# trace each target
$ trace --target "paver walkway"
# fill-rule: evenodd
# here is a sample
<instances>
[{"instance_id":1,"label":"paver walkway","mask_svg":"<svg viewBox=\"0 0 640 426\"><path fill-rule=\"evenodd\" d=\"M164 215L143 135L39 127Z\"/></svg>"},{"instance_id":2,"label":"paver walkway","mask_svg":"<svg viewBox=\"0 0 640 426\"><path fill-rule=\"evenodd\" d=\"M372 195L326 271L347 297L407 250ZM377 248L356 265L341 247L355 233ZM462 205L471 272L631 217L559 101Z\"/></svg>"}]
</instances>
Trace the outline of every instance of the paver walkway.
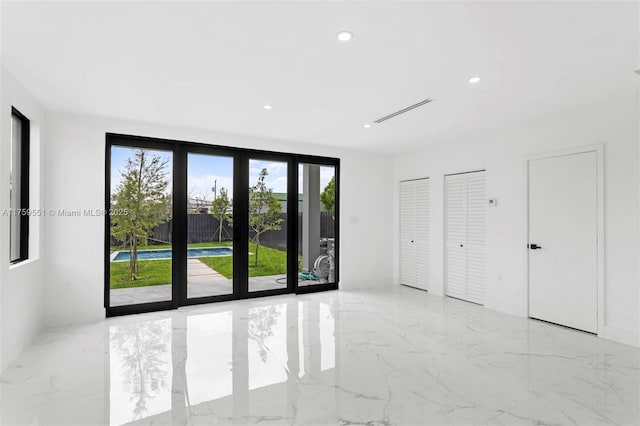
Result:
<instances>
[{"instance_id":1,"label":"paver walkway","mask_svg":"<svg viewBox=\"0 0 640 426\"><path fill-rule=\"evenodd\" d=\"M232 294L233 290L232 280L226 278L199 260L195 259L187 259L187 297L192 298ZM151 286L110 290L110 300L111 306L119 306L153 302L171 300L171 285ZM249 278L249 292L265 290L286 288L285 274L272 276L254 277Z\"/></svg>"}]
</instances>

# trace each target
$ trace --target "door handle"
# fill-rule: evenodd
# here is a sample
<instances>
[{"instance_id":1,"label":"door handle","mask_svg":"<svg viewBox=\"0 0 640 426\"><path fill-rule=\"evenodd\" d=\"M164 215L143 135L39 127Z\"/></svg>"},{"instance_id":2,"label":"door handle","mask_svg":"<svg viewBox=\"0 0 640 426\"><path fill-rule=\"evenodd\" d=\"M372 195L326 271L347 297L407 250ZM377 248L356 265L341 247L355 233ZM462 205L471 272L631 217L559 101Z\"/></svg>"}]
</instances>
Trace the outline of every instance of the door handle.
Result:
<instances>
[{"instance_id":1,"label":"door handle","mask_svg":"<svg viewBox=\"0 0 640 426\"><path fill-rule=\"evenodd\" d=\"M529 244L528 247L529 249L534 250L541 249L542 247L536 244Z\"/></svg>"}]
</instances>

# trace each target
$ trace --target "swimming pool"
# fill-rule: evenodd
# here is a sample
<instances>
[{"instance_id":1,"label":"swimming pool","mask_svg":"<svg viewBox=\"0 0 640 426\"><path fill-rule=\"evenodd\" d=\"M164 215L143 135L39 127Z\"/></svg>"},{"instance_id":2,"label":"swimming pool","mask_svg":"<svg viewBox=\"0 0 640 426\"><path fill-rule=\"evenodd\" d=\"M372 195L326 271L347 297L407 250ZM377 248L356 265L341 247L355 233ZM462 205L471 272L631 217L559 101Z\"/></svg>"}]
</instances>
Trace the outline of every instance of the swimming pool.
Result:
<instances>
[{"instance_id":1,"label":"swimming pool","mask_svg":"<svg viewBox=\"0 0 640 426\"><path fill-rule=\"evenodd\" d=\"M231 247L205 247L201 248L191 248L187 249L187 257L190 258L211 257L224 256L230 256L234 253ZM138 250L138 260L147 260L172 259L172 249L158 249L156 250ZM130 256L129 251L116 251L111 256L111 261L113 262L130 261Z\"/></svg>"}]
</instances>

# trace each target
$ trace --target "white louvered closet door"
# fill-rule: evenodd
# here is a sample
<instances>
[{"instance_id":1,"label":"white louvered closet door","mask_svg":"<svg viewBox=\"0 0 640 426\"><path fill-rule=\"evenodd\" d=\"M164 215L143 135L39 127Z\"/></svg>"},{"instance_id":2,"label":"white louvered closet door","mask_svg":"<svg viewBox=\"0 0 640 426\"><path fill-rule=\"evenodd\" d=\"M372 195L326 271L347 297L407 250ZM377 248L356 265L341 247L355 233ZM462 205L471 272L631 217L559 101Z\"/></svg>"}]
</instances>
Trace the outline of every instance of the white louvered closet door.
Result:
<instances>
[{"instance_id":1,"label":"white louvered closet door","mask_svg":"<svg viewBox=\"0 0 640 426\"><path fill-rule=\"evenodd\" d=\"M415 262L416 276L415 286L428 291L429 283L429 244L430 200L430 179L420 179L415 181L415 211L416 215L415 220L415 230L414 239L416 263Z\"/></svg>"},{"instance_id":2,"label":"white louvered closet door","mask_svg":"<svg viewBox=\"0 0 640 426\"><path fill-rule=\"evenodd\" d=\"M476 303L483 304L485 292L486 248L486 195L485 172L467 173L466 188L466 242L465 246L466 250L466 278L467 290L466 299Z\"/></svg>"},{"instance_id":3,"label":"white louvered closet door","mask_svg":"<svg viewBox=\"0 0 640 426\"><path fill-rule=\"evenodd\" d=\"M466 295L466 259L464 245L466 238L466 214L465 179L464 175L453 175L449 176L445 176L445 233L445 291L446 295L458 298L464 298Z\"/></svg>"},{"instance_id":4,"label":"white louvered closet door","mask_svg":"<svg viewBox=\"0 0 640 426\"><path fill-rule=\"evenodd\" d=\"M445 176L445 289L446 295L481 304L484 302L485 277L486 263L485 259L486 241L486 222L485 171Z\"/></svg>"},{"instance_id":5,"label":"white louvered closet door","mask_svg":"<svg viewBox=\"0 0 640 426\"><path fill-rule=\"evenodd\" d=\"M416 276L415 261L416 261L414 240L415 228L415 186L414 181L400 182L400 283L405 285L414 286L416 281Z\"/></svg>"},{"instance_id":6,"label":"white louvered closet door","mask_svg":"<svg viewBox=\"0 0 640 426\"><path fill-rule=\"evenodd\" d=\"M429 179L419 179L410 181L404 181L400 183L400 283L413 287L428 290L429 276Z\"/></svg>"}]
</instances>

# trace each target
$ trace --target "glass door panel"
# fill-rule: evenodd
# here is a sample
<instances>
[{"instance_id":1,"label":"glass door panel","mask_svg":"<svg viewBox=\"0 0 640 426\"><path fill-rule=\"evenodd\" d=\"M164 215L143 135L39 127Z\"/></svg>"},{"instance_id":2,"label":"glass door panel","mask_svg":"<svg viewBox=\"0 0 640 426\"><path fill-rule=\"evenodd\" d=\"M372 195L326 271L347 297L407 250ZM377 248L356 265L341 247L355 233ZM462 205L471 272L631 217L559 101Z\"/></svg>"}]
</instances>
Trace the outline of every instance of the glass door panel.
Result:
<instances>
[{"instance_id":1,"label":"glass door panel","mask_svg":"<svg viewBox=\"0 0 640 426\"><path fill-rule=\"evenodd\" d=\"M232 227L233 207L233 172L234 158L230 157L189 153L187 160L187 298L194 298L227 295L233 294L233 231Z\"/></svg>"},{"instance_id":2,"label":"glass door panel","mask_svg":"<svg viewBox=\"0 0 640 426\"><path fill-rule=\"evenodd\" d=\"M299 184L298 243L298 254L301 259L300 270L298 277L298 287L311 286L321 284L335 284L335 167L315 164L300 163L298 171Z\"/></svg>"},{"instance_id":3,"label":"glass door panel","mask_svg":"<svg viewBox=\"0 0 640 426\"><path fill-rule=\"evenodd\" d=\"M145 304L172 300L172 182L173 156L171 151L122 146L111 146L110 193L110 216L109 299L110 307Z\"/></svg>"},{"instance_id":4,"label":"glass door panel","mask_svg":"<svg viewBox=\"0 0 640 426\"><path fill-rule=\"evenodd\" d=\"M288 166L287 162L249 159L249 193L248 208L249 238L248 291L252 292L281 289L287 289L287 202Z\"/></svg>"}]
</instances>

